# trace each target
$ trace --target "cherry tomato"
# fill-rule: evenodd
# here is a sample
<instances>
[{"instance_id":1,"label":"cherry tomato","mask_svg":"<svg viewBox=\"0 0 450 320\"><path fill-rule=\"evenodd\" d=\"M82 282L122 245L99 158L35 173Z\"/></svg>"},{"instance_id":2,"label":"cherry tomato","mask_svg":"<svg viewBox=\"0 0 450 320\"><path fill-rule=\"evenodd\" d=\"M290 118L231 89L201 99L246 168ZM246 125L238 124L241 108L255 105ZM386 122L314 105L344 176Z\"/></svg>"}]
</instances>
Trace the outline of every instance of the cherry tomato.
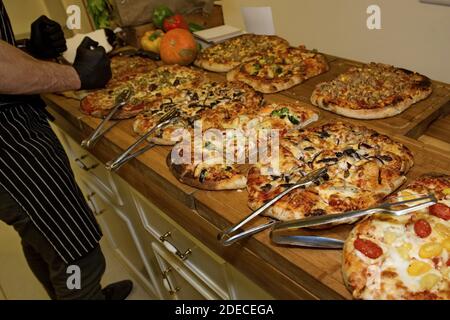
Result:
<instances>
[{"instance_id":1,"label":"cherry tomato","mask_svg":"<svg viewBox=\"0 0 450 320\"><path fill-rule=\"evenodd\" d=\"M383 254L383 252L382 248L375 243L370 240L369 240L358 238L354 241L354 247L368 257L372 259L375 259L379 257Z\"/></svg>"},{"instance_id":2,"label":"cherry tomato","mask_svg":"<svg viewBox=\"0 0 450 320\"><path fill-rule=\"evenodd\" d=\"M447 206L447 205L440 203L438 203L431 206L429 210L432 215L436 216L445 220L450 220L450 207Z\"/></svg>"},{"instance_id":3,"label":"cherry tomato","mask_svg":"<svg viewBox=\"0 0 450 320\"><path fill-rule=\"evenodd\" d=\"M432 230L430 225L426 220L421 219L417 221L416 221L414 225L414 230L417 236L421 238L425 238L427 237L431 234Z\"/></svg>"}]
</instances>

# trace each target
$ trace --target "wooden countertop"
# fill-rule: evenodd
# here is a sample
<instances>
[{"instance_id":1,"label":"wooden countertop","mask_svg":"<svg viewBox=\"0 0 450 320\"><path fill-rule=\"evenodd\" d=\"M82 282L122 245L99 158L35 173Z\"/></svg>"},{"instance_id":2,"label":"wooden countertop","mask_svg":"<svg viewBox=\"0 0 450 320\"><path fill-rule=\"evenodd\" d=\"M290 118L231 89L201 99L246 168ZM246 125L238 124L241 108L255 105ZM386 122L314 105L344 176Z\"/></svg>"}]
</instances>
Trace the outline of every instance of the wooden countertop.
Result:
<instances>
[{"instance_id":1,"label":"wooden countertop","mask_svg":"<svg viewBox=\"0 0 450 320\"><path fill-rule=\"evenodd\" d=\"M274 245L269 241L268 232L264 232L230 247L222 247L216 239L217 233L226 227L239 221L251 211L247 206L246 191L201 191L179 183L168 170L164 160L171 149L167 147L156 147L138 158L131 161L119 170L118 174L135 188L150 199L176 221L223 258L235 266L277 298L287 298L330 299L351 298L342 281L340 270L341 252L334 250L317 250ZM59 124L78 142L89 135L98 124L99 120L83 115L78 109L79 101L55 95L45 95L45 99L49 105ZM419 142L406 137L396 137L411 149L415 155L416 164L408 175L410 179L426 172L435 171L450 173L450 159ZM104 163L114 158L137 138L132 132L132 120L126 120L121 122L100 141L91 152ZM344 238L349 230L350 226L343 226L322 233ZM268 100L288 100L287 96L273 95ZM265 219L261 217L253 222L258 224ZM322 122L331 118L322 115Z\"/></svg>"},{"instance_id":2,"label":"wooden countertop","mask_svg":"<svg viewBox=\"0 0 450 320\"><path fill-rule=\"evenodd\" d=\"M224 259L233 265L276 298L283 299L350 299L351 295L344 286L341 275L341 252L337 250L323 250L274 245L270 240L266 231L229 247L222 247L216 238L219 231L236 223L251 212L247 205L247 191L202 191L182 184L175 179L166 166L165 159L170 151L170 147L157 147L124 165L117 173L195 237ZM429 124L448 110L450 98L450 86L434 81L434 93L429 99L410 108L401 115L388 119L368 121L357 121L337 116L329 112L321 110L319 124L333 119L337 119L366 125L382 133L388 134L409 147L415 156L415 165L408 175L408 181L428 172L440 172L450 174L450 155L438 148L410 138L404 135L416 137L425 132ZM78 101L51 94L44 96L58 124L79 143L93 131L101 121L80 113ZM105 135L90 152L104 163L115 158L136 140L136 136L132 130L132 120L124 120ZM355 62L330 56L331 74L311 79L303 84L278 94L266 95L267 101L298 101L318 110L308 103L310 93L317 82L326 80ZM324 236L333 236L344 239L350 230L351 226L341 226L330 230L320 231ZM210 77L215 80L224 81L224 75L210 73ZM258 224L267 219L261 216L251 223Z\"/></svg>"}]
</instances>

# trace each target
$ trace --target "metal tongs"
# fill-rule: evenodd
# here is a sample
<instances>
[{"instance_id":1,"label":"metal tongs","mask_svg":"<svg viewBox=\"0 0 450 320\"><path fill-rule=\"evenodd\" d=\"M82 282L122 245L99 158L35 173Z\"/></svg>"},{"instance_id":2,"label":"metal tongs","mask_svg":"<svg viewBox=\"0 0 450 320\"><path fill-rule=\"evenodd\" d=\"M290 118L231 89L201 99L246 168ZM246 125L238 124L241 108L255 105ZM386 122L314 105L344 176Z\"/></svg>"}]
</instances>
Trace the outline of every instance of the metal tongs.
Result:
<instances>
[{"instance_id":1,"label":"metal tongs","mask_svg":"<svg viewBox=\"0 0 450 320\"><path fill-rule=\"evenodd\" d=\"M386 214L396 216L400 216L429 207L438 202L434 195L430 194L428 195L420 195L416 198L392 203L387 202L375 207L364 210L351 211L346 213L312 217L279 223L275 225L270 234L271 240L276 243L318 248L339 249L343 247L344 241L338 239L326 237L305 235L293 234L288 235L283 233L291 232L303 228L314 227L338 223L349 222L356 219L378 213Z\"/></svg>"},{"instance_id":2,"label":"metal tongs","mask_svg":"<svg viewBox=\"0 0 450 320\"><path fill-rule=\"evenodd\" d=\"M239 223L225 230L218 235L218 239L223 246L228 246L242 239L257 233L266 229L274 225L278 221L274 220L267 223L247 230L240 233L236 233L240 228L259 215L290 192L301 187L307 187L323 178L327 172L327 168L326 167L313 171L308 174L295 183L259 208L253 212Z\"/></svg>"},{"instance_id":3,"label":"metal tongs","mask_svg":"<svg viewBox=\"0 0 450 320\"><path fill-rule=\"evenodd\" d=\"M106 128L104 128L106 124L117 112L117 111L127 103L131 96L131 89L125 89L116 97L114 106L111 110L109 114L105 117L93 133L86 139L82 141L81 146L86 149L92 148L101 137L118 123L118 121L116 121Z\"/></svg>"},{"instance_id":4,"label":"metal tongs","mask_svg":"<svg viewBox=\"0 0 450 320\"><path fill-rule=\"evenodd\" d=\"M117 170L124 164L128 161L144 153L154 147L155 144L148 141L146 146L142 148L135 152L132 151L142 143L142 142L146 141L148 137L158 130L178 119L179 115L179 111L174 108L172 108L165 114L160 118L159 123L150 130L129 147L129 148L113 161L109 161L106 165L106 170L113 171Z\"/></svg>"}]
</instances>

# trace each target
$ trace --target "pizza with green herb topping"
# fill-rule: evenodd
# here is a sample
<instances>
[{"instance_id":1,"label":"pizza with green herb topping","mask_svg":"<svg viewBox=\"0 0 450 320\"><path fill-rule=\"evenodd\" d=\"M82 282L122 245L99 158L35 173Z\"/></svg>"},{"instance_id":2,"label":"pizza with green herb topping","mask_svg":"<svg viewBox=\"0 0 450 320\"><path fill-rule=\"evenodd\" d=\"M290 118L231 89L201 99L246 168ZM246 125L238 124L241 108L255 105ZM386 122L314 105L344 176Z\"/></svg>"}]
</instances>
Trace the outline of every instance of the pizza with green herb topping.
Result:
<instances>
[{"instance_id":1,"label":"pizza with green herb topping","mask_svg":"<svg viewBox=\"0 0 450 320\"><path fill-rule=\"evenodd\" d=\"M264 93L273 93L288 89L305 81L310 78L318 75L327 71L329 67L325 57L321 54L301 47L296 48L292 47L276 52L269 52L257 55L255 58L245 62L236 68L227 73L227 79L230 81L241 81L251 86L257 91Z\"/></svg>"}]
</instances>

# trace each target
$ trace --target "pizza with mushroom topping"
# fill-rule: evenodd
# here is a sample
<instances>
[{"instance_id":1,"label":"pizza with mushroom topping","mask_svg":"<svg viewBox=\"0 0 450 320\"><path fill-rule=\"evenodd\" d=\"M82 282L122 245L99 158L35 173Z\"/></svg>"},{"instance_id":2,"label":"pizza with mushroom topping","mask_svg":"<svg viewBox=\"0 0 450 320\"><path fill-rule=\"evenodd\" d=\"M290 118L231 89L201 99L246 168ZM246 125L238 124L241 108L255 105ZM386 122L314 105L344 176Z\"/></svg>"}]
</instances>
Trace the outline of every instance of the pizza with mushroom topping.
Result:
<instances>
[{"instance_id":1,"label":"pizza with mushroom topping","mask_svg":"<svg viewBox=\"0 0 450 320\"><path fill-rule=\"evenodd\" d=\"M151 60L151 59L138 56L123 56L117 55L111 58L111 65L112 77L106 86L108 88L113 88L120 85L124 82L128 81L141 74L147 73L154 69L158 67L155 61ZM77 91L67 91L60 93L66 97L81 100L87 96L91 92L94 90L79 90Z\"/></svg>"},{"instance_id":2,"label":"pizza with mushroom topping","mask_svg":"<svg viewBox=\"0 0 450 320\"><path fill-rule=\"evenodd\" d=\"M403 145L387 137L365 127L339 122L331 122L324 125L293 131L284 136L281 142L280 161L277 169L272 166L257 164L249 170L247 188L249 194L248 203L251 209L256 209L272 198L285 190L302 177L314 170L324 167L328 169L323 183L306 188L294 190L269 208L264 214L280 220L287 220L300 219L305 217L340 213L348 211L368 208L379 203L387 196L397 189L406 179L405 175L413 165L413 157L410 151Z\"/></svg>"},{"instance_id":3,"label":"pizza with mushroom topping","mask_svg":"<svg viewBox=\"0 0 450 320\"><path fill-rule=\"evenodd\" d=\"M429 78L417 73L407 70L379 63L371 63L369 64L350 68L348 71L340 75L335 79L331 81L318 84L312 94L311 99L312 104L327 110L347 117L361 119L377 119L391 117L401 113L415 103L428 97L432 91L432 84Z\"/></svg>"},{"instance_id":4,"label":"pizza with mushroom topping","mask_svg":"<svg viewBox=\"0 0 450 320\"><path fill-rule=\"evenodd\" d=\"M220 128L228 120L235 117L240 114L250 114L258 111L260 106L263 102L263 97L248 86L242 83L236 82L207 82L197 87L191 87L178 91L177 94L169 96L163 98L158 109L152 106L137 116L133 126L134 131L139 135L143 135L159 123L160 118L170 110L174 108L178 110L179 114L178 120L160 130L150 139L155 143L165 145L174 145L180 137L174 137L173 133L178 129L184 128L189 130L193 128L195 121L199 121L202 119L208 119L208 124L203 124L215 128Z\"/></svg>"},{"instance_id":5,"label":"pizza with mushroom topping","mask_svg":"<svg viewBox=\"0 0 450 320\"><path fill-rule=\"evenodd\" d=\"M232 112L228 106L222 106L213 110L209 108L201 117L202 126L205 131L200 143L191 142L192 149L191 158L177 163L177 159L181 159L184 155L183 141L176 145L168 159L168 164L173 174L183 183L205 190L225 190L242 189L246 187L249 164L259 161L267 161L271 159L274 143L271 129L276 130L278 139L280 139L291 130L301 128L317 120L319 115L304 105L287 103L277 104L273 103L266 106L251 109L247 112L234 112L234 116L228 117ZM234 129L229 132L225 129Z\"/></svg>"},{"instance_id":6,"label":"pizza with mushroom topping","mask_svg":"<svg viewBox=\"0 0 450 320\"><path fill-rule=\"evenodd\" d=\"M125 90L131 90L131 96L127 104L120 109L112 119L121 119L132 118L145 109L158 108L164 99L168 99L172 96L177 94L180 90L197 87L206 80L204 73L198 71L190 68L176 65L170 66L162 66L144 74L140 74L127 81L124 81L113 87L95 91L91 93L82 100L80 106L82 112L91 116L102 118L109 114L110 110L114 107L117 96Z\"/></svg>"},{"instance_id":7,"label":"pizza with mushroom topping","mask_svg":"<svg viewBox=\"0 0 450 320\"><path fill-rule=\"evenodd\" d=\"M397 193L392 200L404 200L414 196L432 193L437 197L438 203L422 210L398 217L379 214L366 219L356 225L346 240L343 253L343 263L342 270L345 283L355 298L359 299L408 300L450 300L450 176L444 175L428 174L411 183L407 188Z\"/></svg>"}]
</instances>

